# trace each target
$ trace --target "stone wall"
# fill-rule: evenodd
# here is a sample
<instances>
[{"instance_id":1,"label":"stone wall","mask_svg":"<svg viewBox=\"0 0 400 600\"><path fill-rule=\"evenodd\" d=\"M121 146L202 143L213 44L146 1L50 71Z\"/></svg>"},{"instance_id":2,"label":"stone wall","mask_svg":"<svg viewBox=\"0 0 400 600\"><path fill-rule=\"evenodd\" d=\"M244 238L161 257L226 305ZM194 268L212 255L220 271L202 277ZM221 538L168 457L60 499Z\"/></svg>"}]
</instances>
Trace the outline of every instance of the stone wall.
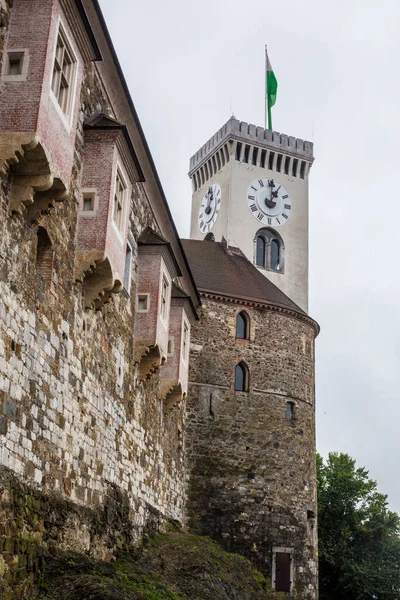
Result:
<instances>
[{"instance_id":1,"label":"stone wall","mask_svg":"<svg viewBox=\"0 0 400 600\"><path fill-rule=\"evenodd\" d=\"M83 552L110 558L122 544L137 544L150 524L160 530L169 521L184 521L184 473L181 438L183 425L182 407L172 408L165 417L160 392L162 369L140 382L134 356L135 301L138 282L138 256L136 240L147 225L158 231L143 184L137 184L132 192L128 236L133 248L131 293L116 296L98 311L84 309L81 283L75 282L74 275L76 229L81 173L84 116L100 109L112 115L112 107L108 105L94 65L88 64L81 95L71 200L58 204L35 222L30 222L26 213L9 217L8 208L12 168L7 170L0 180L0 463L4 469L0 484L0 512L2 516L0 548L0 567L10 598L22 597L26 577L36 577L39 559L31 557L31 542L39 546L60 542L65 547L73 547L81 539ZM44 285L36 270L38 227L45 229L51 241L53 253L52 279ZM119 535L111 533L112 527L97 535L98 517L106 522L110 493L124 512Z\"/></svg>"},{"instance_id":2,"label":"stone wall","mask_svg":"<svg viewBox=\"0 0 400 600\"><path fill-rule=\"evenodd\" d=\"M203 296L199 323L192 326L188 403L187 448L191 473L189 483L189 513L191 526L195 532L211 536L227 548L250 558L263 573L272 578L273 548L284 548L293 552L293 590L301 598L316 598L317 581L316 532L315 516L316 510L314 372L314 330L309 324L281 313L237 305ZM250 388L248 393L234 391L234 370L239 361L245 361L250 371ZM235 340L236 315L243 309L249 313L251 323L249 340ZM294 420L284 418L288 401L294 402Z\"/></svg>"}]
</instances>

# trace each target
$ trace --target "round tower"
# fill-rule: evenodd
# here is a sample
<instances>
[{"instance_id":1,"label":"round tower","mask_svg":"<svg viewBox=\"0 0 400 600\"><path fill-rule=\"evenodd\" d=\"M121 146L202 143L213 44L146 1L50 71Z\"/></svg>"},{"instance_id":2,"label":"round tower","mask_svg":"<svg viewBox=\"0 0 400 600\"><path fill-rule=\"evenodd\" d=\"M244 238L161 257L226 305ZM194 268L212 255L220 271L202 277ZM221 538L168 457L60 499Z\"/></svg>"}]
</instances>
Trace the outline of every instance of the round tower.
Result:
<instances>
[{"instance_id":1,"label":"round tower","mask_svg":"<svg viewBox=\"0 0 400 600\"><path fill-rule=\"evenodd\" d=\"M190 476L189 483L188 512L192 531L216 538L227 550L238 552L250 558L259 569L270 578L274 589L305 599L317 599L317 555L314 376L314 340L319 330L317 324L250 263L239 249L211 241L183 240L184 248L202 299L200 319L192 328L187 415L187 452Z\"/></svg>"}]
</instances>

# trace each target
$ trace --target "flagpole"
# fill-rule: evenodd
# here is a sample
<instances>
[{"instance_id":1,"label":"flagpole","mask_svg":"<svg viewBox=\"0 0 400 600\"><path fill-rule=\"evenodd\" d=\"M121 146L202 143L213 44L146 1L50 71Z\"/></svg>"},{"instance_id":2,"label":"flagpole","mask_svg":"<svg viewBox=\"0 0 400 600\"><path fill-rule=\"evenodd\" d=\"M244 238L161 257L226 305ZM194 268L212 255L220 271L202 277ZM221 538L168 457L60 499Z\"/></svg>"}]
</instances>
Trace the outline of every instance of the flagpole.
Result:
<instances>
[{"instance_id":1,"label":"flagpole","mask_svg":"<svg viewBox=\"0 0 400 600\"><path fill-rule=\"evenodd\" d=\"M265 129L267 129L267 104L268 100L267 91L267 45L265 45L265 107L264 105L265 111Z\"/></svg>"}]
</instances>

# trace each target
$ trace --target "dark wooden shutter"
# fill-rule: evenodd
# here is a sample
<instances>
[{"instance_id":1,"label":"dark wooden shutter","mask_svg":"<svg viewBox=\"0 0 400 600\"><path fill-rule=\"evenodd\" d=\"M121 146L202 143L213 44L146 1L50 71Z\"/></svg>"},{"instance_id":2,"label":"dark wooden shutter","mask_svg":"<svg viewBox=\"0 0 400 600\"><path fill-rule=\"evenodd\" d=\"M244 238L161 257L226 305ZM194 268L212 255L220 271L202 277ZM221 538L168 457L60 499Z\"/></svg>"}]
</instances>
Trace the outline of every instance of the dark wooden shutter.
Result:
<instances>
[{"instance_id":1,"label":"dark wooden shutter","mask_svg":"<svg viewBox=\"0 0 400 600\"><path fill-rule=\"evenodd\" d=\"M281 553L276 553L276 573L275 588L277 592L290 592L290 565L291 557L290 553L283 553L279 552Z\"/></svg>"}]
</instances>

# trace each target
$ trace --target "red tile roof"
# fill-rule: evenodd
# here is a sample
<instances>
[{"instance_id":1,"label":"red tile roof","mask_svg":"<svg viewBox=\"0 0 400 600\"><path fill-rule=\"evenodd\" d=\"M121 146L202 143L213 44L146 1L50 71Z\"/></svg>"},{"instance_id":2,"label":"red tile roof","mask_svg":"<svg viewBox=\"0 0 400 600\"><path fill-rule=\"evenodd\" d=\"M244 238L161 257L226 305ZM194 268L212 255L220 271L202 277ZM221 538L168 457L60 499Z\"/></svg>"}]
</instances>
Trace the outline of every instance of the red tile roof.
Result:
<instances>
[{"instance_id":1,"label":"red tile roof","mask_svg":"<svg viewBox=\"0 0 400 600\"><path fill-rule=\"evenodd\" d=\"M183 239L182 243L192 272L199 291L207 292L244 300L277 305L307 315L304 311L299 307L265 276L236 248L225 248L221 243L209 241Z\"/></svg>"}]
</instances>

